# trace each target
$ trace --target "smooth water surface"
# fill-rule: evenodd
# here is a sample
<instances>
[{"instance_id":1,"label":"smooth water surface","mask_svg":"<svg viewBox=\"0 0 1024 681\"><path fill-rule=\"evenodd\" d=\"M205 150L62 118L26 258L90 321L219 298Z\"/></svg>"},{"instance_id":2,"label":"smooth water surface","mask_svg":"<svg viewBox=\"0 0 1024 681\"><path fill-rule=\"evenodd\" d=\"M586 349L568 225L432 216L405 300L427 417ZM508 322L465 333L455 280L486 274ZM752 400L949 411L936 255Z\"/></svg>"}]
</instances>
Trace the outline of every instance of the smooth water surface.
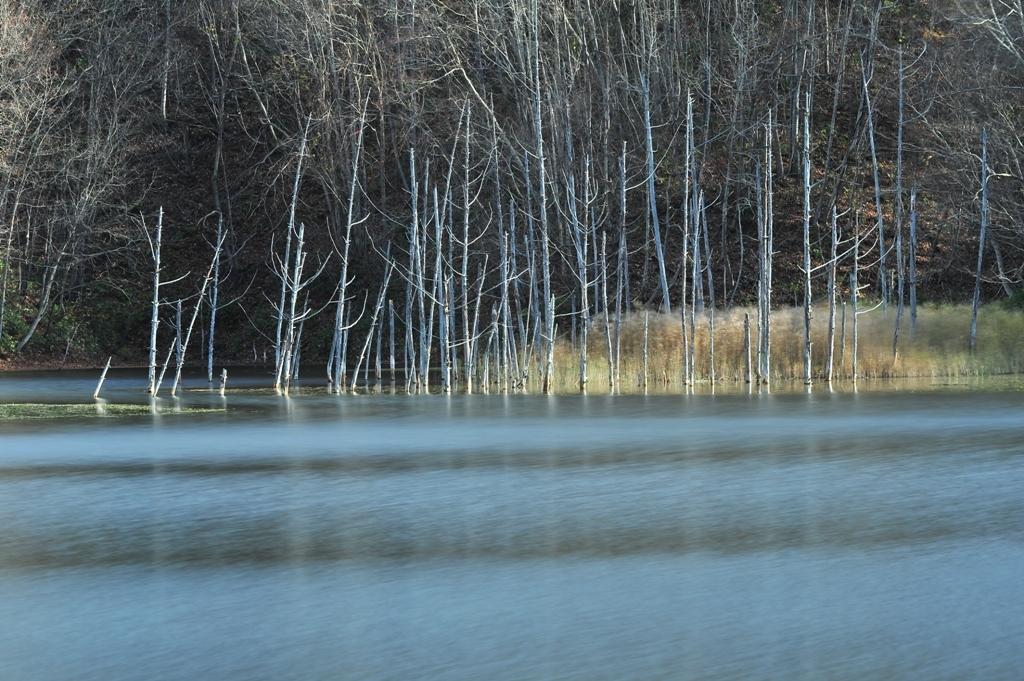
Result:
<instances>
[{"instance_id":1,"label":"smooth water surface","mask_svg":"<svg viewBox=\"0 0 1024 681\"><path fill-rule=\"evenodd\" d=\"M273 396L239 391L222 398L200 389L157 401L153 415L0 422L0 678L21 680L370 679L741 679L1016 680L1024 678L1024 392L929 388L916 392L620 396ZM0 375L0 402L82 401L95 387L96 372ZM103 395L113 401L148 403L137 372L112 372ZM173 405L223 407L224 411L174 414ZM257 385L267 377L251 374L233 385Z\"/></svg>"}]
</instances>

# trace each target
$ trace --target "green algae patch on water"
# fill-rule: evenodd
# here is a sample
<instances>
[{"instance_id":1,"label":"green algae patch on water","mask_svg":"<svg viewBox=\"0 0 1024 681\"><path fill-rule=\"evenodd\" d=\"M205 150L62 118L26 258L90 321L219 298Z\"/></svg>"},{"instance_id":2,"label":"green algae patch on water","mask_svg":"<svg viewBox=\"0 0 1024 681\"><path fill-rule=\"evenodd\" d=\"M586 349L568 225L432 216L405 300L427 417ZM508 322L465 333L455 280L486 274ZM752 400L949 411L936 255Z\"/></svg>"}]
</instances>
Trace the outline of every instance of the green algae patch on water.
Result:
<instances>
[{"instance_id":1,"label":"green algae patch on water","mask_svg":"<svg viewBox=\"0 0 1024 681\"><path fill-rule=\"evenodd\" d=\"M64 404L19 403L15 404L0 404L0 421L40 419L81 418L96 417L103 418L157 414L191 414L224 411L224 408L180 407L153 410L150 405L126 404Z\"/></svg>"}]
</instances>

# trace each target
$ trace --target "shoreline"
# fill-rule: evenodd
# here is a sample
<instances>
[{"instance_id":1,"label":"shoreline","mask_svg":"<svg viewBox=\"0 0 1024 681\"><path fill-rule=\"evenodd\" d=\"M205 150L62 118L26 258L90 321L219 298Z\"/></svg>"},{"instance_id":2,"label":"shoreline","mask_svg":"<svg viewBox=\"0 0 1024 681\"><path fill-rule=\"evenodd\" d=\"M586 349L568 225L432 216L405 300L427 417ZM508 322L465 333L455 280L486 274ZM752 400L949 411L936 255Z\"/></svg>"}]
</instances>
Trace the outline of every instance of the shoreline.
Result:
<instances>
[{"instance_id":1,"label":"shoreline","mask_svg":"<svg viewBox=\"0 0 1024 681\"><path fill-rule=\"evenodd\" d=\"M74 362L70 361L62 363L48 360L0 360L0 374L11 372L36 371L88 370L101 370L105 364L98 366L90 362L78 361ZM112 361L111 368L131 367L130 363L126 365L117 364Z\"/></svg>"},{"instance_id":2,"label":"shoreline","mask_svg":"<svg viewBox=\"0 0 1024 681\"><path fill-rule=\"evenodd\" d=\"M13 359L0 359L0 374L10 372L33 371L91 370L101 371L106 364L106 357L98 362L91 360L68 360L63 362L49 358L17 358ZM110 368L146 368L145 364L120 361L116 358L112 358Z\"/></svg>"},{"instance_id":3,"label":"shoreline","mask_svg":"<svg viewBox=\"0 0 1024 681\"><path fill-rule=\"evenodd\" d=\"M977 350L969 350L967 333L971 326L971 308L960 306L922 306L915 331L902 319L897 353L892 319L874 309L858 313L859 324L848 323L846 311L836 317L834 332L825 327L829 313L820 306L813 309L811 340L813 348L812 375L816 383L827 376L827 347L832 346L832 376L838 380L855 372L860 377L884 377L959 376L1024 374L1024 314L992 305L979 309ZM735 307L710 317L702 315L689 321L685 340L678 317L662 313L629 315L616 325L613 340L610 327L600 334L600 321L595 322L598 332L587 335L587 382L595 385L608 377L608 348L615 345L614 383L631 382L646 374L651 384L692 372L691 380L742 380L749 364L756 375L756 339L743 322L750 314L749 308ZM801 379L803 375L804 337L803 309L781 308L772 312L771 380ZM101 372L109 356L87 353L77 356L41 353L0 357L0 372L81 370ZM575 330L555 340L553 386L564 388L579 384L581 350ZM112 369L146 369L148 354L120 350L110 358ZM494 356L492 379L509 381L510 377ZM217 366L253 366L249 361L233 362L231 358L220 358ZM205 360L200 357L184 364L191 370L205 366ZM688 348L690 368L685 369L682 353ZM531 376L531 392L539 389L536 375Z\"/></svg>"}]
</instances>

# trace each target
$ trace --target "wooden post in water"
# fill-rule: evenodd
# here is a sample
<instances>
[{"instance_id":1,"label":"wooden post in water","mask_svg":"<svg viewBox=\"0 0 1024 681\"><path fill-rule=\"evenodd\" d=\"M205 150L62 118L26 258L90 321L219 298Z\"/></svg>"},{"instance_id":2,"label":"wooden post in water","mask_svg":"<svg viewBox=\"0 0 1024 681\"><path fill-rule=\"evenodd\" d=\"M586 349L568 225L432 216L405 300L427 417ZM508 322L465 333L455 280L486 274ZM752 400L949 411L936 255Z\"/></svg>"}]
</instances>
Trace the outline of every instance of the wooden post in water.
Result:
<instances>
[{"instance_id":1,"label":"wooden post in water","mask_svg":"<svg viewBox=\"0 0 1024 681\"><path fill-rule=\"evenodd\" d=\"M93 395L94 399L98 398L104 381L110 366L111 361L112 357L108 357L108 360L102 373L95 391Z\"/></svg>"}]
</instances>

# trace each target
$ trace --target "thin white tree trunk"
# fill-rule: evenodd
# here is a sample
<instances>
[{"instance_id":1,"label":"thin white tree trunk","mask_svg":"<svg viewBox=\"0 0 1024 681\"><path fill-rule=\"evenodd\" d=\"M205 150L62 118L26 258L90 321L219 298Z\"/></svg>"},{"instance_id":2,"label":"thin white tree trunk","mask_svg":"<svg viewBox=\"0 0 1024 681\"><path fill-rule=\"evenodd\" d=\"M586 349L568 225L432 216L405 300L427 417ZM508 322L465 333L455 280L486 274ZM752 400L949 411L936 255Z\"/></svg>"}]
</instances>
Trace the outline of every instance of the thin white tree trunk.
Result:
<instances>
[{"instance_id":1,"label":"thin white tree trunk","mask_svg":"<svg viewBox=\"0 0 1024 681\"><path fill-rule=\"evenodd\" d=\"M182 359L182 301L180 298L177 302L176 307L175 328L177 340L177 350L176 363L180 363Z\"/></svg>"},{"instance_id":2,"label":"thin white tree trunk","mask_svg":"<svg viewBox=\"0 0 1024 681\"><path fill-rule=\"evenodd\" d=\"M295 215L303 162L311 118L311 113L308 117L301 141L289 212L289 219L287 227L286 248L285 258L281 266L281 275L282 282L275 339L275 365L276 373L280 374L280 366L282 358L281 347L281 341L287 292L287 273L290 268L291 239L295 228Z\"/></svg>"},{"instance_id":3,"label":"thin white tree trunk","mask_svg":"<svg viewBox=\"0 0 1024 681\"><path fill-rule=\"evenodd\" d=\"M41 321L49 307L53 284L56 278L57 271L59 266L60 256L57 261L44 272L44 278L43 289L40 297L40 301L32 322L24 335L16 345L15 351L20 352L33 336Z\"/></svg>"},{"instance_id":4,"label":"thin white tree trunk","mask_svg":"<svg viewBox=\"0 0 1024 681\"><path fill-rule=\"evenodd\" d=\"M570 167L568 182L568 205L577 259L577 270L580 289L581 324L579 378L578 386L581 393L585 393L587 388L587 333L590 322L588 294L589 284L587 276L587 262L588 230L580 221L576 204L575 176ZM572 158L572 147L571 140L567 144L570 162ZM586 186L589 181L589 158L587 164L587 177L584 182ZM567 141L571 139L571 132L567 131ZM586 213L586 199L583 206Z\"/></svg>"},{"instance_id":5,"label":"thin white tree trunk","mask_svg":"<svg viewBox=\"0 0 1024 681\"><path fill-rule=\"evenodd\" d=\"M988 195L987 144L987 131L983 129L981 166L982 194L981 220L974 292L973 297L969 347L970 352L974 353L976 349L977 316L980 298L980 290L984 248L985 246L988 212Z\"/></svg>"},{"instance_id":6,"label":"thin white tree trunk","mask_svg":"<svg viewBox=\"0 0 1024 681\"><path fill-rule=\"evenodd\" d=\"M769 110L769 117L767 143L767 158L765 178L766 187L765 226L766 259L765 270L766 274L765 297L763 368L762 381L767 384L770 380L771 354L771 305L773 270L773 180L773 174L772 165L774 154L771 143L772 123L772 114Z\"/></svg>"},{"instance_id":7,"label":"thin white tree trunk","mask_svg":"<svg viewBox=\"0 0 1024 681\"><path fill-rule=\"evenodd\" d=\"M889 294L888 287L888 275L886 263L887 250L884 235L883 216L881 200L881 193L874 133L873 114L867 80L862 63L862 81L866 106L869 139L872 161L872 167L879 248L879 282L883 313L887 310Z\"/></svg>"},{"instance_id":8,"label":"thin white tree trunk","mask_svg":"<svg viewBox=\"0 0 1024 681\"><path fill-rule=\"evenodd\" d=\"M715 359L715 291L711 258L710 242L706 206L702 193L700 199L700 212L702 224L705 253L705 265L709 293L708 304L709 350L708 348L709 362L708 376L712 387L716 382Z\"/></svg>"},{"instance_id":9,"label":"thin white tree trunk","mask_svg":"<svg viewBox=\"0 0 1024 681\"><path fill-rule=\"evenodd\" d=\"M606 250L607 232L602 232L600 259L601 269L601 286L603 301L603 307L605 312L603 316L605 331L607 355L608 359L609 383L609 392L613 395L616 389L616 368L614 364L614 353L612 345L612 333L608 309L607 274L607 265Z\"/></svg>"},{"instance_id":10,"label":"thin white tree trunk","mask_svg":"<svg viewBox=\"0 0 1024 681\"><path fill-rule=\"evenodd\" d=\"M393 301L389 299L388 303L389 313L389 370L391 383L394 384L396 380L395 342L394 324L395 320Z\"/></svg>"},{"instance_id":11,"label":"thin white tree trunk","mask_svg":"<svg viewBox=\"0 0 1024 681\"><path fill-rule=\"evenodd\" d=\"M387 262L385 275L376 301L371 319L368 333L354 368L349 387L349 391L354 393L356 391L358 374L363 361L367 358L367 365L369 362L367 356L373 335L384 306L384 301L387 295L387 291L394 265L390 258L390 253L386 256Z\"/></svg>"},{"instance_id":12,"label":"thin white tree trunk","mask_svg":"<svg viewBox=\"0 0 1024 681\"><path fill-rule=\"evenodd\" d=\"M810 192L811 188L810 147L810 106L811 102L810 89L805 93L805 103L803 115L803 238L804 308L804 385L811 385L812 381L811 354L811 297L810 222Z\"/></svg>"},{"instance_id":13,"label":"thin white tree trunk","mask_svg":"<svg viewBox=\"0 0 1024 681\"><path fill-rule=\"evenodd\" d=\"M860 227L859 220L856 229L852 271L850 275L850 288L852 323L851 372L851 377L855 384L858 376L858 335L859 327L858 323L859 271L859 263Z\"/></svg>"},{"instance_id":14,"label":"thin white tree trunk","mask_svg":"<svg viewBox=\"0 0 1024 681\"><path fill-rule=\"evenodd\" d=\"M156 237L153 243L154 271L154 280L151 316L150 342L148 368L148 385L147 392L153 394L156 380L156 353L157 333L159 321L160 260L161 254L163 209L161 205L159 210Z\"/></svg>"},{"instance_id":15,"label":"thin white tree trunk","mask_svg":"<svg viewBox=\"0 0 1024 681\"><path fill-rule=\"evenodd\" d=\"M354 210L355 195L358 185L358 172L363 140L366 113L365 105L359 121L359 128L354 152L347 208L346 223L341 255L341 270L338 286L333 347L335 353L332 359L333 375L331 379L331 388L335 394L340 395L344 386L347 372L347 349L342 342L342 336L345 331L346 320L348 315L347 304L348 270L352 228L355 222ZM414 159L410 148L410 163L413 168L413 184L415 187ZM414 190L413 198L414 208L416 199Z\"/></svg>"},{"instance_id":16,"label":"thin white tree trunk","mask_svg":"<svg viewBox=\"0 0 1024 681\"><path fill-rule=\"evenodd\" d=\"M111 363L112 357L108 357L107 362L103 370L95 391L93 397L95 399L99 398L99 395Z\"/></svg>"},{"instance_id":17,"label":"thin white tree trunk","mask_svg":"<svg viewBox=\"0 0 1024 681\"><path fill-rule=\"evenodd\" d=\"M904 74L903 53L901 45L898 51L898 103L896 177L896 194L894 222L896 270L897 278L897 310L893 338L893 357L894 365L898 360L900 327L904 311L905 271L902 236L903 232L903 143L904 121Z\"/></svg>"},{"instance_id":18,"label":"thin white tree trunk","mask_svg":"<svg viewBox=\"0 0 1024 681\"><path fill-rule=\"evenodd\" d=\"M665 313L671 313L670 301L659 219L655 190L655 163L652 136L650 109L649 84L646 76L641 75L641 80L643 99L648 178L647 179L649 207L654 234L655 248L659 271L659 280L662 293L662 306Z\"/></svg>"},{"instance_id":19,"label":"thin white tree trunk","mask_svg":"<svg viewBox=\"0 0 1024 681\"><path fill-rule=\"evenodd\" d=\"M554 322L554 310L552 305L549 224L547 212L546 165L543 134L541 78L539 58L539 38L540 28L538 0L533 0L533 39L534 117L536 150L538 173L539 209L541 236L544 315L543 350L545 359L542 381L542 391L546 394L550 394L553 366Z\"/></svg>"},{"instance_id":20,"label":"thin white tree trunk","mask_svg":"<svg viewBox=\"0 0 1024 681\"><path fill-rule=\"evenodd\" d=\"M501 330L500 341L503 347L502 352L503 361L510 362L510 354L514 352L510 347L515 344L514 338L510 340L509 315L509 283L508 247L509 235L502 232L499 244L499 252L500 260L498 269L500 282L499 283L500 297L499 301L498 314L501 321ZM513 379L513 384L518 379Z\"/></svg>"},{"instance_id":21,"label":"thin white tree trunk","mask_svg":"<svg viewBox=\"0 0 1024 681\"><path fill-rule=\"evenodd\" d=\"M175 350L178 344L176 337L172 342L169 348L160 372L158 376L152 392L153 397L157 397L160 388L170 362L171 357Z\"/></svg>"},{"instance_id":22,"label":"thin white tree trunk","mask_svg":"<svg viewBox=\"0 0 1024 681\"><path fill-rule=\"evenodd\" d=\"M909 265L908 271L909 283L910 327L911 341L916 337L917 306L917 279L916 275L917 239L916 185L911 189L910 221L909 230L910 242Z\"/></svg>"},{"instance_id":23,"label":"thin white tree trunk","mask_svg":"<svg viewBox=\"0 0 1024 681\"><path fill-rule=\"evenodd\" d=\"M744 313L744 358L745 362L744 367L744 379L747 384L752 383L751 350L750 325L749 313Z\"/></svg>"},{"instance_id":24,"label":"thin white tree trunk","mask_svg":"<svg viewBox=\"0 0 1024 681\"><path fill-rule=\"evenodd\" d=\"M825 370L827 383L831 383L833 379L836 320L836 289L837 243L838 236L837 227L837 211L833 204L831 224L831 248L828 269L828 290L829 312L826 366Z\"/></svg>"},{"instance_id":25,"label":"thin white tree trunk","mask_svg":"<svg viewBox=\"0 0 1024 681\"><path fill-rule=\"evenodd\" d=\"M461 272L460 273L462 317L463 351L463 372L465 376L465 388L468 393L472 393L472 361L475 340L470 334L469 281L468 283L469 253L470 192L470 136L471 108L467 103L466 110L466 132L464 162L463 217Z\"/></svg>"},{"instance_id":26,"label":"thin white tree trunk","mask_svg":"<svg viewBox=\"0 0 1024 681\"><path fill-rule=\"evenodd\" d=\"M213 259L205 276L201 287L187 332L179 350L179 356L176 368L175 377L171 392L172 397L175 396L181 381L181 375L185 359L188 344L197 318L206 294L206 290L212 278L214 263L219 257L223 243L221 240L216 246Z\"/></svg>"},{"instance_id":27,"label":"thin white tree trunk","mask_svg":"<svg viewBox=\"0 0 1024 681\"><path fill-rule=\"evenodd\" d=\"M304 223L300 223L298 232L294 264L288 287L288 307L286 331L284 345L281 351L281 357L276 374L274 389L279 392L283 389L286 396L289 391L291 376L291 367L294 357L295 340L297 315L296 314L297 300L301 285L301 277L306 255L304 251Z\"/></svg>"},{"instance_id":28,"label":"thin white tree trunk","mask_svg":"<svg viewBox=\"0 0 1024 681\"><path fill-rule=\"evenodd\" d=\"M5 315L7 292L10 267L11 248L13 239L15 222L20 201L15 199L11 222L8 232L2 267L2 279L0 279L0 340L3 336L4 322Z\"/></svg>"},{"instance_id":29,"label":"thin white tree trunk","mask_svg":"<svg viewBox=\"0 0 1024 681\"><path fill-rule=\"evenodd\" d=\"M687 91L687 98L684 173L684 188L682 204L683 218L683 234L681 267L682 271L681 297L682 369L683 386L690 385L694 379L690 370L690 344L687 334L687 274L689 263L689 250L691 173L693 152L693 122L692 99L691 93ZM625 205L623 201L623 222L625 218ZM623 176L623 185L626 180ZM692 305L690 309L692 316Z\"/></svg>"},{"instance_id":30,"label":"thin white tree trunk","mask_svg":"<svg viewBox=\"0 0 1024 681\"><path fill-rule=\"evenodd\" d=\"M208 381L212 383L213 379L214 349L214 343L216 319L218 308L219 289L220 277L220 258L218 257L215 262L214 269L214 275L212 284L210 308L210 322L207 353L207 359ZM223 227L223 216L218 213L217 243L222 241Z\"/></svg>"},{"instance_id":31,"label":"thin white tree trunk","mask_svg":"<svg viewBox=\"0 0 1024 681\"><path fill-rule=\"evenodd\" d=\"M766 315L766 284L767 268L766 245L766 231L761 174L761 166L759 162L755 167L755 198L757 206L758 248L758 278L756 332L755 372L758 382L762 382L764 366L764 342Z\"/></svg>"}]
</instances>

